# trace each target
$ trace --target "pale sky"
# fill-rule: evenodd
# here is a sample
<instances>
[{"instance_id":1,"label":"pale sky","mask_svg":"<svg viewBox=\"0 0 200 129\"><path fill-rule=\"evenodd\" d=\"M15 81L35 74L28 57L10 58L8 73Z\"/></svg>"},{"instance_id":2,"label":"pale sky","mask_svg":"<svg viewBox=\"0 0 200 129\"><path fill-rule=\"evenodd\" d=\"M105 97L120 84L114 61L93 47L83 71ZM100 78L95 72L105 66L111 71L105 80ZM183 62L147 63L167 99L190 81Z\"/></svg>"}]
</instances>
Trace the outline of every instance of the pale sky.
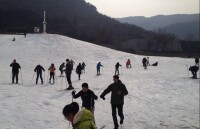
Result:
<instances>
[{"instance_id":1,"label":"pale sky","mask_svg":"<svg viewBox=\"0 0 200 129\"><path fill-rule=\"evenodd\" d=\"M162 15L179 14L188 14L199 13L199 0L84 0L96 6L97 10L101 13L114 18L118 18L130 16L144 16L149 17L162 14Z\"/></svg>"}]
</instances>

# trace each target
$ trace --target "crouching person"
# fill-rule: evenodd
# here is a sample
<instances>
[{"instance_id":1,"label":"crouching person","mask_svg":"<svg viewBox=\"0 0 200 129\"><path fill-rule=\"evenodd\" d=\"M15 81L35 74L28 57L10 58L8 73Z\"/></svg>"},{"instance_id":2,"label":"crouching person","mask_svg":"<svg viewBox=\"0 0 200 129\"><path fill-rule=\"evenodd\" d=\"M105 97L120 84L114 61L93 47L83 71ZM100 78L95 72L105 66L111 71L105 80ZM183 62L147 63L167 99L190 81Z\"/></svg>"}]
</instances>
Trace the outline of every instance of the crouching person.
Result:
<instances>
[{"instance_id":1,"label":"crouching person","mask_svg":"<svg viewBox=\"0 0 200 129\"><path fill-rule=\"evenodd\" d=\"M197 73L199 69L197 66L192 66L189 68L189 72L190 70L193 76L192 77L193 79L197 79Z\"/></svg>"},{"instance_id":2,"label":"crouching person","mask_svg":"<svg viewBox=\"0 0 200 129\"><path fill-rule=\"evenodd\" d=\"M72 123L73 129L97 129L93 121L94 117L92 113L88 110L84 108L82 108L79 112L79 107L78 103L74 102L73 102L70 104L66 105L63 109L63 114L66 120L67 120Z\"/></svg>"}]
</instances>

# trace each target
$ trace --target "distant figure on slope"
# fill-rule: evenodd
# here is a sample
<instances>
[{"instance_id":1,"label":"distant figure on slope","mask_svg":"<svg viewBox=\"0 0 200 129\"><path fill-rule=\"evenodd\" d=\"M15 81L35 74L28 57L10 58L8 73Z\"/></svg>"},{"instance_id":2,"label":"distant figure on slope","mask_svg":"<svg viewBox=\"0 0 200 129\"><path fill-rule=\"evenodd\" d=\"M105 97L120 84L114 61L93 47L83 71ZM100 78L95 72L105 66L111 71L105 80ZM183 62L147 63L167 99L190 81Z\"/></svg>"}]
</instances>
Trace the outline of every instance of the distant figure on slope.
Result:
<instances>
[{"instance_id":1,"label":"distant figure on slope","mask_svg":"<svg viewBox=\"0 0 200 129\"><path fill-rule=\"evenodd\" d=\"M73 69L73 65L76 63L71 59L70 63L72 67L72 71Z\"/></svg>"},{"instance_id":2,"label":"distant figure on slope","mask_svg":"<svg viewBox=\"0 0 200 129\"><path fill-rule=\"evenodd\" d=\"M119 66L123 66L121 64L120 65L118 61L115 66L115 75L119 75Z\"/></svg>"},{"instance_id":3,"label":"distant figure on slope","mask_svg":"<svg viewBox=\"0 0 200 129\"><path fill-rule=\"evenodd\" d=\"M14 41L16 40L15 37L11 40Z\"/></svg>"},{"instance_id":4,"label":"distant figure on slope","mask_svg":"<svg viewBox=\"0 0 200 129\"><path fill-rule=\"evenodd\" d=\"M71 79L72 69L72 65L69 60L70 59L66 59L66 69L65 70L66 76L68 83L69 87L65 90L70 90L74 89L72 85Z\"/></svg>"},{"instance_id":5,"label":"distant figure on slope","mask_svg":"<svg viewBox=\"0 0 200 129\"><path fill-rule=\"evenodd\" d=\"M195 66L198 66L199 68L199 58L197 56L195 59Z\"/></svg>"},{"instance_id":6,"label":"distant figure on slope","mask_svg":"<svg viewBox=\"0 0 200 129\"><path fill-rule=\"evenodd\" d=\"M97 69L97 75L100 75L100 67L103 67L103 65L101 65L101 62L99 62L96 67Z\"/></svg>"},{"instance_id":7,"label":"distant figure on slope","mask_svg":"<svg viewBox=\"0 0 200 129\"><path fill-rule=\"evenodd\" d=\"M25 31L24 34L25 38L27 34Z\"/></svg>"},{"instance_id":8,"label":"distant figure on slope","mask_svg":"<svg viewBox=\"0 0 200 129\"><path fill-rule=\"evenodd\" d=\"M147 59L144 57L142 61L144 69L147 69Z\"/></svg>"},{"instance_id":9,"label":"distant figure on slope","mask_svg":"<svg viewBox=\"0 0 200 129\"><path fill-rule=\"evenodd\" d=\"M84 72L85 74L85 66L86 66L84 62L82 62L82 69Z\"/></svg>"},{"instance_id":10,"label":"distant figure on slope","mask_svg":"<svg viewBox=\"0 0 200 129\"><path fill-rule=\"evenodd\" d=\"M125 85L120 81L122 80L119 80L119 76L118 75L114 75L113 78L114 83L110 84L103 92L100 96L104 101L105 99L105 95L106 95L111 92L111 99L112 115L113 119L115 128L113 129L118 129L118 122L116 114L116 110L118 109L118 114L120 117L120 124L123 124L124 119L123 110L124 100L124 96L128 94L128 92Z\"/></svg>"},{"instance_id":11,"label":"distant figure on slope","mask_svg":"<svg viewBox=\"0 0 200 129\"><path fill-rule=\"evenodd\" d=\"M126 63L126 68L131 68L131 62L129 58Z\"/></svg>"},{"instance_id":12,"label":"distant figure on slope","mask_svg":"<svg viewBox=\"0 0 200 129\"><path fill-rule=\"evenodd\" d=\"M83 83L82 86L82 90L80 91L76 94L74 93L76 93L75 90L73 91L72 92L73 99L74 97L75 99L79 97L81 97L82 101L82 107L84 107L89 110L93 113L94 113L94 108L95 102L93 101L98 99L98 98L94 93L93 91L88 88L88 84L87 83Z\"/></svg>"},{"instance_id":13,"label":"distant figure on slope","mask_svg":"<svg viewBox=\"0 0 200 129\"><path fill-rule=\"evenodd\" d=\"M199 69L197 66L190 66L189 71L191 71L191 72L193 76L192 77L193 79L197 79L197 73Z\"/></svg>"},{"instance_id":14,"label":"distant figure on slope","mask_svg":"<svg viewBox=\"0 0 200 129\"><path fill-rule=\"evenodd\" d=\"M48 70L50 71L50 76L49 83L51 83L51 79L53 79L53 85L55 82L55 76L54 78L55 74L55 71L56 69L53 63L52 63Z\"/></svg>"},{"instance_id":15,"label":"distant figure on slope","mask_svg":"<svg viewBox=\"0 0 200 129\"><path fill-rule=\"evenodd\" d=\"M80 80L80 76L82 72L82 67L80 62L76 69L76 73L78 74L79 81Z\"/></svg>"},{"instance_id":16,"label":"distant figure on slope","mask_svg":"<svg viewBox=\"0 0 200 129\"><path fill-rule=\"evenodd\" d=\"M14 84L14 80L16 77L16 84L18 84L18 77L19 69L21 69L21 66L17 63L15 59L14 59L12 63L11 62L10 67L12 67L12 84Z\"/></svg>"},{"instance_id":17,"label":"distant figure on slope","mask_svg":"<svg viewBox=\"0 0 200 129\"><path fill-rule=\"evenodd\" d=\"M59 69L61 73L60 76L60 77L64 77L63 74L63 70L64 72L63 68L65 67L65 63L64 62L60 65Z\"/></svg>"},{"instance_id":18,"label":"distant figure on slope","mask_svg":"<svg viewBox=\"0 0 200 129\"><path fill-rule=\"evenodd\" d=\"M150 65L149 61L149 57L146 58L147 62L147 63L145 64Z\"/></svg>"},{"instance_id":19,"label":"distant figure on slope","mask_svg":"<svg viewBox=\"0 0 200 129\"><path fill-rule=\"evenodd\" d=\"M153 66L157 66L158 64L158 62L157 62L153 64L151 65Z\"/></svg>"},{"instance_id":20,"label":"distant figure on slope","mask_svg":"<svg viewBox=\"0 0 200 129\"><path fill-rule=\"evenodd\" d=\"M43 84L42 71L46 71L45 70L41 65L37 65L35 69L33 70L36 72L37 72L36 82L36 86L38 83L38 79L40 76L41 81L41 84Z\"/></svg>"}]
</instances>

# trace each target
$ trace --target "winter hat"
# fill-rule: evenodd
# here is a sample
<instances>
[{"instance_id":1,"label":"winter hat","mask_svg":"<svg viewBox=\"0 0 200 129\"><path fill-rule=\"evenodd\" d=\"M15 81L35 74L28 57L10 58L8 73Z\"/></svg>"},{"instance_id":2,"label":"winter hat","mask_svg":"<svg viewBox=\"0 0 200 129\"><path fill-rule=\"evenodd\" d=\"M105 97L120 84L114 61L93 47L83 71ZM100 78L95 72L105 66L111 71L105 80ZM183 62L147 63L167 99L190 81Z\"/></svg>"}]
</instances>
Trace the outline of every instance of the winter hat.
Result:
<instances>
[{"instance_id":1,"label":"winter hat","mask_svg":"<svg viewBox=\"0 0 200 129\"><path fill-rule=\"evenodd\" d=\"M112 77L119 80L119 76L117 75L115 75Z\"/></svg>"},{"instance_id":2,"label":"winter hat","mask_svg":"<svg viewBox=\"0 0 200 129\"><path fill-rule=\"evenodd\" d=\"M78 103L74 102L73 102L70 104L66 105L63 109L63 115L66 117L70 115L68 114L74 114L74 115L79 111L79 107Z\"/></svg>"},{"instance_id":3,"label":"winter hat","mask_svg":"<svg viewBox=\"0 0 200 129\"><path fill-rule=\"evenodd\" d=\"M88 89L88 84L86 83L84 83L83 82L82 87L87 87Z\"/></svg>"},{"instance_id":4,"label":"winter hat","mask_svg":"<svg viewBox=\"0 0 200 129\"><path fill-rule=\"evenodd\" d=\"M69 59L67 59L65 60L69 62Z\"/></svg>"}]
</instances>

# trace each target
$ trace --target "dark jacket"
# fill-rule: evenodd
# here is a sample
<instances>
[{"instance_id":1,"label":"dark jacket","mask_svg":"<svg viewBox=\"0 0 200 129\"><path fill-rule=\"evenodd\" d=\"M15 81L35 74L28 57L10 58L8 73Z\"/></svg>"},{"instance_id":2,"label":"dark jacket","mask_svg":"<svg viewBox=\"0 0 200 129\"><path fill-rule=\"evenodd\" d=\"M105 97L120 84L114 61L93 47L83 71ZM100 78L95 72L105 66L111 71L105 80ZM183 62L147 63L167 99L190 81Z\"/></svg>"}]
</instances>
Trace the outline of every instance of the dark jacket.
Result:
<instances>
[{"instance_id":1,"label":"dark jacket","mask_svg":"<svg viewBox=\"0 0 200 129\"><path fill-rule=\"evenodd\" d=\"M66 74L70 74L71 76L72 70L72 66L69 62L67 65L66 63L66 69L65 70Z\"/></svg>"},{"instance_id":2,"label":"dark jacket","mask_svg":"<svg viewBox=\"0 0 200 129\"><path fill-rule=\"evenodd\" d=\"M147 59L145 58L143 58L142 63L145 64L147 63Z\"/></svg>"},{"instance_id":3,"label":"dark jacket","mask_svg":"<svg viewBox=\"0 0 200 129\"><path fill-rule=\"evenodd\" d=\"M191 66L189 69L189 71L196 72L200 69L196 66Z\"/></svg>"},{"instance_id":4,"label":"dark jacket","mask_svg":"<svg viewBox=\"0 0 200 129\"><path fill-rule=\"evenodd\" d=\"M198 64L199 62L199 58L195 58L195 63Z\"/></svg>"},{"instance_id":5,"label":"dark jacket","mask_svg":"<svg viewBox=\"0 0 200 129\"><path fill-rule=\"evenodd\" d=\"M38 73L42 73L42 69L44 72L45 70L41 65L37 65L35 69L33 70Z\"/></svg>"},{"instance_id":6,"label":"dark jacket","mask_svg":"<svg viewBox=\"0 0 200 129\"><path fill-rule=\"evenodd\" d=\"M82 70L82 68L81 64L79 64L76 69L76 73L79 74L81 74Z\"/></svg>"},{"instance_id":7,"label":"dark jacket","mask_svg":"<svg viewBox=\"0 0 200 129\"><path fill-rule=\"evenodd\" d=\"M86 65L85 64L83 61L82 65L82 69L84 69Z\"/></svg>"},{"instance_id":8,"label":"dark jacket","mask_svg":"<svg viewBox=\"0 0 200 129\"><path fill-rule=\"evenodd\" d=\"M17 63L12 63L11 62L10 67L12 67L12 72L15 73L19 73L19 69L22 67Z\"/></svg>"},{"instance_id":9,"label":"dark jacket","mask_svg":"<svg viewBox=\"0 0 200 129\"><path fill-rule=\"evenodd\" d=\"M62 63L59 68L59 70L63 70L64 66L65 68L65 63Z\"/></svg>"},{"instance_id":10,"label":"dark jacket","mask_svg":"<svg viewBox=\"0 0 200 129\"><path fill-rule=\"evenodd\" d=\"M99 68L104 65L101 65L101 63L98 63L96 67L97 69L101 69Z\"/></svg>"},{"instance_id":11,"label":"dark jacket","mask_svg":"<svg viewBox=\"0 0 200 129\"><path fill-rule=\"evenodd\" d=\"M87 92L85 92L82 90L72 97L75 98L81 97L83 104L82 102L82 107L84 107L88 109L89 108L94 107L95 102L93 101L99 98L94 94L95 93L91 90L89 88Z\"/></svg>"},{"instance_id":12,"label":"dark jacket","mask_svg":"<svg viewBox=\"0 0 200 129\"><path fill-rule=\"evenodd\" d=\"M124 104L124 96L128 94L128 92L125 85L120 81L116 83L113 83L107 87L101 95L101 96L105 97L104 96L110 92L111 92L111 104L122 105ZM121 94L118 94L118 92L121 92Z\"/></svg>"},{"instance_id":13,"label":"dark jacket","mask_svg":"<svg viewBox=\"0 0 200 129\"><path fill-rule=\"evenodd\" d=\"M116 69L119 69L119 66L121 66L119 63L119 61L115 66Z\"/></svg>"}]
</instances>

